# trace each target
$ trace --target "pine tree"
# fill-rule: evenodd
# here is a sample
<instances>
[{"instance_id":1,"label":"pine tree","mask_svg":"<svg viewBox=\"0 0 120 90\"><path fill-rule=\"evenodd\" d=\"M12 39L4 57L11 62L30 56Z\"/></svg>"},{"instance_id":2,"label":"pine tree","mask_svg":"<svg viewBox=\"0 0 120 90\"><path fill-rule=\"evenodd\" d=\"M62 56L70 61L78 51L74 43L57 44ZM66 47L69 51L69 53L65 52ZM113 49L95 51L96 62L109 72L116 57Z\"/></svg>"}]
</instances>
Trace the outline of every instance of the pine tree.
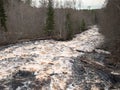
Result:
<instances>
[{"instance_id":1,"label":"pine tree","mask_svg":"<svg viewBox=\"0 0 120 90\"><path fill-rule=\"evenodd\" d=\"M94 24L98 24L98 19L96 10L91 10L92 13L94 17L93 20L94 20Z\"/></svg>"},{"instance_id":2,"label":"pine tree","mask_svg":"<svg viewBox=\"0 0 120 90\"><path fill-rule=\"evenodd\" d=\"M32 0L26 0L26 2L29 6L30 4L31 6Z\"/></svg>"},{"instance_id":3,"label":"pine tree","mask_svg":"<svg viewBox=\"0 0 120 90\"><path fill-rule=\"evenodd\" d=\"M5 13L4 5L3 0L0 0L0 19L1 27L3 27L6 32L7 30L6 24L7 18L6 20L7 17Z\"/></svg>"},{"instance_id":4,"label":"pine tree","mask_svg":"<svg viewBox=\"0 0 120 90\"><path fill-rule=\"evenodd\" d=\"M83 31L87 30L86 29L86 24L83 18L80 25L80 30Z\"/></svg>"},{"instance_id":5,"label":"pine tree","mask_svg":"<svg viewBox=\"0 0 120 90\"><path fill-rule=\"evenodd\" d=\"M73 35L72 24L70 17L70 13L67 13L66 15L66 19L65 26L67 33L67 38L65 39L69 40L72 39Z\"/></svg>"},{"instance_id":6,"label":"pine tree","mask_svg":"<svg viewBox=\"0 0 120 90\"><path fill-rule=\"evenodd\" d=\"M47 35L48 36L52 36L54 31L54 14L53 1L51 0L48 1L48 5L47 9L48 11L47 12L47 16L46 23L45 32Z\"/></svg>"},{"instance_id":7,"label":"pine tree","mask_svg":"<svg viewBox=\"0 0 120 90\"><path fill-rule=\"evenodd\" d=\"M95 24L99 24L98 23L97 13L95 11L94 16L94 20Z\"/></svg>"}]
</instances>

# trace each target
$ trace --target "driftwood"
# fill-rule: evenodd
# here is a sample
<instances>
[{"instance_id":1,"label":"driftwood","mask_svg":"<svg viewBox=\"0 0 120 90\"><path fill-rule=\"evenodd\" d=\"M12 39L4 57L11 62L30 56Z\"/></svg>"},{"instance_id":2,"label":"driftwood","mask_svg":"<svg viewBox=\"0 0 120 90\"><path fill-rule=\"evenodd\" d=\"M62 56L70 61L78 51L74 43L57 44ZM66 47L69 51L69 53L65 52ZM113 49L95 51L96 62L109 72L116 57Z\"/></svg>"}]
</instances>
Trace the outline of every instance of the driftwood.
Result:
<instances>
[{"instance_id":1,"label":"driftwood","mask_svg":"<svg viewBox=\"0 0 120 90\"><path fill-rule=\"evenodd\" d=\"M91 52L80 50L76 49L77 52L86 53L93 53L94 51L94 50Z\"/></svg>"},{"instance_id":2,"label":"driftwood","mask_svg":"<svg viewBox=\"0 0 120 90\"><path fill-rule=\"evenodd\" d=\"M99 62L93 60L85 59L80 59L81 61L85 63L85 65L90 67L94 69L98 69L96 70L102 69L104 71L112 72L113 70L109 68L108 68L103 64Z\"/></svg>"}]
</instances>

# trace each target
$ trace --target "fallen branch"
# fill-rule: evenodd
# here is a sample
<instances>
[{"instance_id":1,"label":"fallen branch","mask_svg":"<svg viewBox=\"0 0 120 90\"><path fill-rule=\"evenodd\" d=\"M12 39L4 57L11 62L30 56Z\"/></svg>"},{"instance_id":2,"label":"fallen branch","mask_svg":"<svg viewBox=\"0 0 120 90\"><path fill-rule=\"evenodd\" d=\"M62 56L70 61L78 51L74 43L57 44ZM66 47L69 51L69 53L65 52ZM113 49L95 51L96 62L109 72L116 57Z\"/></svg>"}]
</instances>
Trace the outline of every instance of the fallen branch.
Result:
<instances>
[{"instance_id":1,"label":"fallen branch","mask_svg":"<svg viewBox=\"0 0 120 90\"><path fill-rule=\"evenodd\" d=\"M102 70L108 72L112 72L113 70L107 67L103 64L99 62L93 60L85 59L80 59L80 61L85 63L85 65L92 68L96 70Z\"/></svg>"}]
</instances>

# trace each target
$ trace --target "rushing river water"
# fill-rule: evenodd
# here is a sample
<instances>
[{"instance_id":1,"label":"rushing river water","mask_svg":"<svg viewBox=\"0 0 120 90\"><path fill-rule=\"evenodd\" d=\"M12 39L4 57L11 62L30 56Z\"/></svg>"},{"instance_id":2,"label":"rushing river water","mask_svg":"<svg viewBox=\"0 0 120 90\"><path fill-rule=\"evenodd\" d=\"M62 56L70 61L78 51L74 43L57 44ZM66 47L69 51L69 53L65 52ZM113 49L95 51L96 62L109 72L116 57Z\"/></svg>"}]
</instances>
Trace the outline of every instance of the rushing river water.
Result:
<instances>
[{"instance_id":1,"label":"rushing river water","mask_svg":"<svg viewBox=\"0 0 120 90\"><path fill-rule=\"evenodd\" d=\"M81 74L85 70L79 69L81 70L80 72L78 68L75 67L79 67L78 63L74 62L74 61L76 57L84 55L84 52L91 52L100 46L104 42L104 38L99 32L99 28L98 30L97 26L93 26L88 30L80 34L78 34L70 41L63 41L45 40L41 40L25 42L13 45L10 46L0 50L0 83L1 83L0 87L4 89L0 89L2 90L74 90L76 87L76 90L80 90L76 84L76 86L72 85L72 79L74 78L73 73L73 71L79 72L76 74ZM83 52L78 52L78 51L82 51Z\"/></svg>"}]
</instances>

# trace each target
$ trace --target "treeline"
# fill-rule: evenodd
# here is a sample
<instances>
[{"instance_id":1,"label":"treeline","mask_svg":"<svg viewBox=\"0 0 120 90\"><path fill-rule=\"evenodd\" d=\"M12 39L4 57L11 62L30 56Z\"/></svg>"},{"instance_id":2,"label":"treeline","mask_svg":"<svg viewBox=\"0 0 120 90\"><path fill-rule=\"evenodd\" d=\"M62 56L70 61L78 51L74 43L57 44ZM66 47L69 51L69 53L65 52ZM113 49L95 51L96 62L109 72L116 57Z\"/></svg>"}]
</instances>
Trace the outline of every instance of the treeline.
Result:
<instances>
[{"instance_id":1,"label":"treeline","mask_svg":"<svg viewBox=\"0 0 120 90\"><path fill-rule=\"evenodd\" d=\"M69 40L73 38L74 34L74 32L72 26L73 26L71 18L71 13L69 9L67 10L66 10L65 14L65 18L64 29L66 33L65 38L62 37L62 35L60 35L56 36L55 29L55 23L56 25L54 18L55 16L54 12L53 1L52 0L48 0L47 11L47 16L46 21L45 25L46 23L45 28L45 33L46 35L56 39L63 40ZM81 21L79 26L80 32L81 32L87 29L85 20L83 18L82 21ZM61 37L57 37L60 36L61 36ZM60 34L62 34L61 32Z\"/></svg>"},{"instance_id":2,"label":"treeline","mask_svg":"<svg viewBox=\"0 0 120 90\"><path fill-rule=\"evenodd\" d=\"M27 39L46 38L53 38L57 40L71 40L74 35L79 33L87 29L88 26L91 25L95 24L95 20L94 15L95 16L93 12L89 10L77 10L73 8L70 8L71 5L68 5L72 3L67 3L67 6L69 6L69 8L54 8L54 3L52 0L48 0L48 2L45 1L47 0L41 0L41 6L40 8L32 7L30 6L31 0L26 0L26 3L24 3L20 0L5 0L8 4L6 8L6 2L3 2L1 6L0 4L0 7L3 7L4 13L1 10L0 13L2 13L4 15L5 25L7 25L4 28L2 25L2 30L0 26L0 32L6 28L7 28L7 33L1 33L3 37L0 37L2 41L3 40L5 42L7 41L8 43L20 40ZM1 38L5 37L4 40ZM1 19L4 17L2 16L1 16L2 18L0 18Z\"/></svg>"}]
</instances>

